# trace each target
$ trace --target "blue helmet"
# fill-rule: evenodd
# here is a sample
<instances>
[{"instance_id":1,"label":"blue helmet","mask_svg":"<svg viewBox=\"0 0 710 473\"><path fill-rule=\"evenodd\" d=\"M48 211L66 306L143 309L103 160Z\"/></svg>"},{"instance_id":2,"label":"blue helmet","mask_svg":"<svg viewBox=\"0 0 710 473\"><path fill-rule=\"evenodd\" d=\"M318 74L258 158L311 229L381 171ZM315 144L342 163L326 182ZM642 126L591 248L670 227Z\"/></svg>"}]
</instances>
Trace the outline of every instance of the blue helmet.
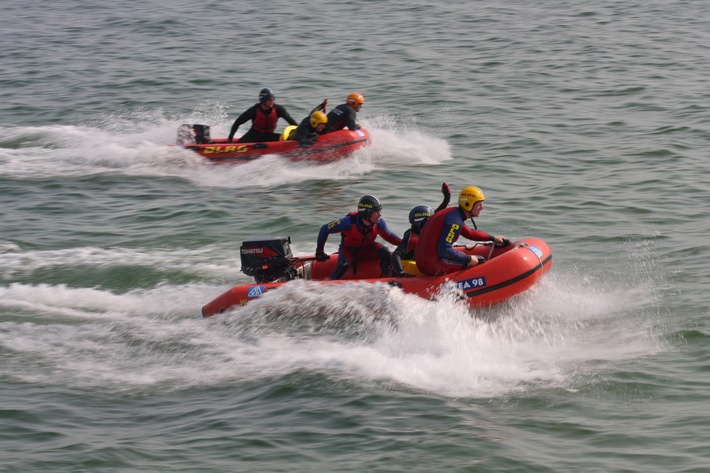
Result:
<instances>
[{"instance_id":1,"label":"blue helmet","mask_svg":"<svg viewBox=\"0 0 710 473\"><path fill-rule=\"evenodd\" d=\"M274 93L268 88L263 88L259 93L259 94L258 98L261 103L263 103L270 99L275 97Z\"/></svg>"},{"instance_id":2,"label":"blue helmet","mask_svg":"<svg viewBox=\"0 0 710 473\"><path fill-rule=\"evenodd\" d=\"M413 230L418 233L420 232L423 226L433 214L433 210L429 207L425 205L420 205L415 207L410 211L409 216L409 220Z\"/></svg>"}]
</instances>

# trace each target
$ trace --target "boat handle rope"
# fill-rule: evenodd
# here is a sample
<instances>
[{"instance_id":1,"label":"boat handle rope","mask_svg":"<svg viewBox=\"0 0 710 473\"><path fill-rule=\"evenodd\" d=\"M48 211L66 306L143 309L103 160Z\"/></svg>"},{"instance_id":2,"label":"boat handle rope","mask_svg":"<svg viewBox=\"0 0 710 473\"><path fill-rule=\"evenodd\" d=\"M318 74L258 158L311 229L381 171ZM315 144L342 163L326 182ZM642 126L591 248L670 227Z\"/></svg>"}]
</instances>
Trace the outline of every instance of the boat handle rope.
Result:
<instances>
[{"instance_id":1,"label":"boat handle rope","mask_svg":"<svg viewBox=\"0 0 710 473\"><path fill-rule=\"evenodd\" d=\"M535 252L531 250L538 260L540 267L543 267L543 262L540 256ZM516 246L516 248L525 247L525 248L529 247L529 244L525 242L522 242Z\"/></svg>"},{"instance_id":2,"label":"boat handle rope","mask_svg":"<svg viewBox=\"0 0 710 473\"><path fill-rule=\"evenodd\" d=\"M491 247L489 251L488 258L487 256L486 261L490 260L493 252L495 248L495 242L491 241L486 241L488 242L477 242L473 244L459 245L453 245L456 247L463 247L467 250L473 250L475 247L480 246L489 246Z\"/></svg>"}]
</instances>

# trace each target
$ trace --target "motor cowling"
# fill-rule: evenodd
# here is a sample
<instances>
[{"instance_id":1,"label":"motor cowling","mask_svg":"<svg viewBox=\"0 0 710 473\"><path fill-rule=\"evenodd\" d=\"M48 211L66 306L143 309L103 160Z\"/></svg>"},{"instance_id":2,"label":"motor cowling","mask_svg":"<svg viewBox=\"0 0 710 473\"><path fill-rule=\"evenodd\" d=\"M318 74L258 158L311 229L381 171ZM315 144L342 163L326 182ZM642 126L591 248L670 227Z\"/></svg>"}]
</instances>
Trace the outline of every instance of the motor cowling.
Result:
<instances>
[{"instance_id":1,"label":"motor cowling","mask_svg":"<svg viewBox=\"0 0 710 473\"><path fill-rule=\"evenodd\" d=\"M205 144L211 142L210 130L210 126L199 124L183 124L178 128L177 135L177 139L176 141L178 145L201 144Z\"/></svg>"},{"instance_id":2,"label":"motor cowling","mask_svg":"<svg viewBox=\"0 0 710 473\"><path fill-rule=\"evenodd\" d=\"M263 283L281 281L287 281L295 278L297 274L292 262L293 256L290 246L290 237L275 237L249 241L244 241L240 247L241 269L246 275L253 276L257 283Z\"/></svg>"}]
</instances>

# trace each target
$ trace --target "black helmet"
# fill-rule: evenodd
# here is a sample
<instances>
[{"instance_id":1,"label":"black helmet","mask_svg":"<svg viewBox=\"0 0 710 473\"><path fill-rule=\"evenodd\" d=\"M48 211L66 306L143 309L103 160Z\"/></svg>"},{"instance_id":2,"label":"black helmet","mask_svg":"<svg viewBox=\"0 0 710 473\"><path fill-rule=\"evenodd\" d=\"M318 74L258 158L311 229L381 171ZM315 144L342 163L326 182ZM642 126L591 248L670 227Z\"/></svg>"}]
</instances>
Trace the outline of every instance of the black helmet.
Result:
<instances>
[{"instance_id":1,"label":"black helmet","mask_svg":"<svg viewBox=\"0 0 710 473\"><path fill-rule=\"evenodd\" d=\"M429 207L425 205L420 205L415 207L410 211L409 216L409 221L415 231L421 231L422 227L426 222L433 214L433 210Z\"/></svg>"},{"instance_id":2,"label":"black helmet","mask_svg":"<svg viewBox=\"0 0 710 473\"><path fill-rule=\"evenodd\" d=\"M382 210L382 206L379 200L375 197L371 195L366 195L361 197L358 203L358 210L359 214L363 217L368 218L373 212Z\"/></svg>"},{"instance_id":3,"label":"black helmet","mask_svg":"<svg viewBox=\"0 0 710 473\"><path fill-rule=\"evenodd\" d=\"M268 100L275 97L272 91L268 88L263 88L259 93L258 97L260 102L263 103Z\"/></svg>"}]
</instances>

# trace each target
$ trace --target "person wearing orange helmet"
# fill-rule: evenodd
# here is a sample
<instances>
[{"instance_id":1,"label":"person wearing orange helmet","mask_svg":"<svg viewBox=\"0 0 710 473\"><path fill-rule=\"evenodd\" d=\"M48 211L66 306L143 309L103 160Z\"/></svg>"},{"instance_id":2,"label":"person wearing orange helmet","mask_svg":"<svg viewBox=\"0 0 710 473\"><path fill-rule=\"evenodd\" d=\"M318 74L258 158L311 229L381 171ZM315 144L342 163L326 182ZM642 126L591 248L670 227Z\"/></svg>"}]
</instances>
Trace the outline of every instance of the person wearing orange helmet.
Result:
<instances>
[{"instance_id":1,"label":"person wearing orange helmet","mask_svg":"<svg viewBox=\"0 0 710 473\"><path fill-rule=\"evenodd\" d=\"M329 112L327 116L328 122L326 129L326 132L330 132L340 130L346 127L351 130L356 130L360 127L357 122L357 112L359 112L365 101L363 96L360 93L354 92L347 96L346 103L339 105Z\"/></svg>"},{"instance_id":2,"label":"person wearing orange helmet","mask_svg":"<svg viewBox=\"0 0 710 473\"><path fill-rule=\"evenodd\" d=\"M449 207L434 214L423 228L415 249L415 258L418 270L427 275L441 275L477 265L484 262L484 258L466 254L454 248L454 244L460 236L475 241L491 241L503 246L510 242L502 235L492 235L478 229L472 217L478 217L483 210L485 197L481 189L475 186L466 186L459 192L458 207ZM473 229L467 226L464 222L470 218L473 224Z\"/></svg>"}]
</instances>

